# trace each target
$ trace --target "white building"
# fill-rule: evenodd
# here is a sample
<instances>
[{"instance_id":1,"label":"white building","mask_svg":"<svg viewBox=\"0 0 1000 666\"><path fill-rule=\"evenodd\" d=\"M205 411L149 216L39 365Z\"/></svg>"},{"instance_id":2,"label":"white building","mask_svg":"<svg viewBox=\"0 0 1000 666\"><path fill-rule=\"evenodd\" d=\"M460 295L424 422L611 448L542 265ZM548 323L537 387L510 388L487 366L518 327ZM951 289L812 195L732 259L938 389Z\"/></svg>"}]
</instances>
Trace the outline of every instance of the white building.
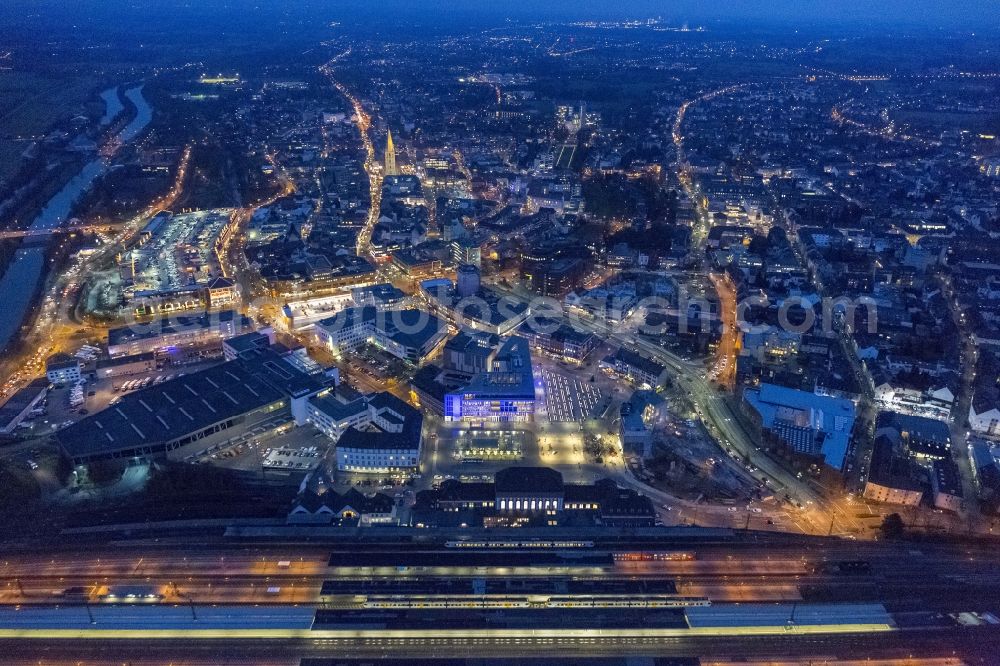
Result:
<instances>
[{"instance_id":1,"label":"white building","mask_svg":"<svg viewBox=\"0 0 1000 666\"><path fill-rule=\"evenodd\" d=\"M1000 402L996 398L996 393L992 391L983 391L977 389L971 402L969 413L969 423L972 430L983 435L994 437L1000 437Z\"/></svg>"},{"instance_id":2,"label":"white building","mask_svg":"<svg viewBox=\"0 0 1000 666\"><path fill-rule=\"evenodd\" d=\"M368 425L371 421L368 404L362 396L352 400L345 400L333 393L328 392L309 399L307 406L307 421L311 423L328 437L336 442L348 428L353 427L359 428Z\"/></svg>"},{"instance_id":3,"label":"white building","mask_svg":"<svg viewBox=\"0 0 1000 666\"><path fill-rule=\"evenodd\" d=\"M434 316L417 309L382 311L370 306L361 308L349 308L330 318L317 323L315 330L318 342L336 355L342 355L368 341L397 357L418 365L448 337L448 328L445 322Z\"/></svg>"},{"instance_id":4,"label":"white building","mask_svg":"<svg viewBox=\"0 0 1000 666\"><path fill-rule=\"evenodd\" d=\"M368 420L366 424L348 427L338 440L336 449L338 471L362 473L380 473L411 472L419 466L422 440L422 416L420 412L390 393L384 392L367 398Z\"/></svg>"},{"instance_id":5,"label":"white building","mask_svg":"<svg viewBox=\"0 0 1000 666\"><path fill-rule=\"evenodd\" d=\"M74 358L52 357L46 362L46 377L51 384L60 385L75 384L82 378L80 361Z\"/></svg>"}]
</instances>

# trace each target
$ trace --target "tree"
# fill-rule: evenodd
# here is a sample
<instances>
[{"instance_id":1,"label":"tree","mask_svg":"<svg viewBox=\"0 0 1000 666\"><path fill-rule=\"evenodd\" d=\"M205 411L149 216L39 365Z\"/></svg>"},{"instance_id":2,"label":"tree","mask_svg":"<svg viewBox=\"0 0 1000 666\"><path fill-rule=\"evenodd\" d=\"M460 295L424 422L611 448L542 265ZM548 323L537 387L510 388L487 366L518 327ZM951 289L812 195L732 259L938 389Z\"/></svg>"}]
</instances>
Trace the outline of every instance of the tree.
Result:
<instances>
[{"instance_id":1,"label":"tree","mask_svg":"<svg viewBox=\"0 0 1000 666\"><path fill-rule=\"evenodd\" d=\"M902 517L897 513L892 513L885 517L880 528L883 538L888 539L899 539L904 535L905 527Z\"/></svg>"},{"instance_id":2,"label":"tree","mask_svg":"<svg viewBox=\"0 0 1000 666\"><path fill-rule=\"evenodd\" d=\"M96 485L102 487L107 487L119 481L122 477L126 467L125 461L118 459L100 460L92 462L88 466L88 475L90 480Z\"/></svg>"}]
</instances>

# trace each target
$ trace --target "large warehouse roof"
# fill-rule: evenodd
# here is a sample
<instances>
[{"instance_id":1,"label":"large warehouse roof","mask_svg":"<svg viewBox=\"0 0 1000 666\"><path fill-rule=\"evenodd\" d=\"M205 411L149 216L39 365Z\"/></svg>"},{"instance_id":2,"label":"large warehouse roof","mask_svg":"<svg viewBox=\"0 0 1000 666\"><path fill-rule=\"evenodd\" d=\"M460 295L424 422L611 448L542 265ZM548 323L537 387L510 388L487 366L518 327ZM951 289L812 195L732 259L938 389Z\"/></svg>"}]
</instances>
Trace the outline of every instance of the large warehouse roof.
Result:
<instances>
[{"instance_id":1,"label":"large warehouse roof","mask_svg":"<svg viewBox=\"0 0 1000 666\"><path fill-rule=\"evenodd\" d=\"M285 394L264 380L239 361L232 361L124 396L120 402L57 433L56 437L68 457L77 460L113 455L120 452L157 446L253 410L280 401Z\"/></svg>"}]
</instances>

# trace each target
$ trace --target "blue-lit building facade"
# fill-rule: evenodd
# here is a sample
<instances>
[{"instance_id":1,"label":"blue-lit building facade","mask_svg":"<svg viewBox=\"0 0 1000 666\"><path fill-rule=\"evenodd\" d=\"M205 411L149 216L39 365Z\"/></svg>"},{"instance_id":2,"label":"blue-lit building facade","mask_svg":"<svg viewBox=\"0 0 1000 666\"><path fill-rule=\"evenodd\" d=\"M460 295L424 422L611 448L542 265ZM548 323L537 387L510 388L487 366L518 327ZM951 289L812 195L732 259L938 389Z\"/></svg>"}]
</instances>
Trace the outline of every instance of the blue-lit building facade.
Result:
<instances>
[{"instance_id":1,"label":"blue-lit building facade","mask_svg":"<svg viewBox=\"0 0 1000 666\"><path fill-rule=\"evenodd\" d=\"M533 421L535 411L535 387L528 341L520 337L511 337L503 345L494 359L490 370L474 376L469 384L461 390L445 394L444 413L446 421L462 421L472 423L521 423Z\"/></svg>"}]
</instances>

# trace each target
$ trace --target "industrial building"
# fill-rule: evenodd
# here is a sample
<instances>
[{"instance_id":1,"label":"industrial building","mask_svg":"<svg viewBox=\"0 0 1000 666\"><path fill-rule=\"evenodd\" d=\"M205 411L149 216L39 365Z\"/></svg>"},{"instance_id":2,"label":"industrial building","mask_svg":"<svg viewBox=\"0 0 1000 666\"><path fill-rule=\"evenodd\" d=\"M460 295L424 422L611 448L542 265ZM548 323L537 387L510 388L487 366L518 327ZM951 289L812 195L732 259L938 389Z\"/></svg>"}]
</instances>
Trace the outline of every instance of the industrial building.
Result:
<instances>
[{"instance_id":1,"label":"industrial building","mask_svg":"<svg viewBox=\"0 0 1000 666\"><path fill-rule=\"evenodd\" d=\"M247 333L224 340L222 346L224 358L228 361L233 360L242 354L249 351L266 349L275 343L275 339L273 330L269 328Z\"/></svg>"},{"instance_id":2,"label":"industrial building","mask_svg":"<svg viewBox=\"0 0 1000 666\"><path fill-rule=\"evenodd\" d=\"M11 435L45 399L47 395L49 383L47 379L37 379L15 393L0 407L0 435Z\"/></svg>"},{"instance_id":3,"label":"industrial building","mask_svg":"<svg viewBox=\"0 0 1000 666\"><path fill-rule=\"evenodd\" d=\"M96 366L97 377L103 379L149 373L156 368L156 356L154 352L146 352L138 354L98 360Z\"/></svg>"},{"instance_id":4,"label":"industrial building","mask_svg":"<svg viewBox=\"0 0 1000 666\"><path fill-rule=\"evenodd\" d=\"M119 402L56 433L54 437L64 456L74 464L84 464L98 460L122 458L154 459L159 458L180 459L252 430L262 431L288 423L305 424L307 400L325 389L329 379L320 372L310 374L304 371L292 352L277 347L261 350L251 350L239 358L123 396Z\"/></svg>"}]
</instances>

